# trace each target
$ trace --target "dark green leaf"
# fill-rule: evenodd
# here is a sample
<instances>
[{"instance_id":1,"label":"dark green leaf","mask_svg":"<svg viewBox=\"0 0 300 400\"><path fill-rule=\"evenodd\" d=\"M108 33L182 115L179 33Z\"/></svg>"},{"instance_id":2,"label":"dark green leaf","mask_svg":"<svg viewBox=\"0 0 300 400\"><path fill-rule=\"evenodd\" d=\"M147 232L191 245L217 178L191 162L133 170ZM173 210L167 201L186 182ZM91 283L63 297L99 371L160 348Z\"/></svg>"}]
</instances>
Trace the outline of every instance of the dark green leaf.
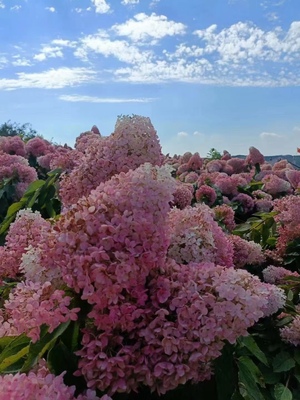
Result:
<instances>
[{"instance_id":1,"label":"dark green leaf","mask_svg":"<svg viewBox=\"0 0 300 400\"><path fill-rule=\"evenodd\" d=\"M259 377L260 372L250 358L246 357L241 357L238 359L239 377L239 382L245 390L250 400L265 400L257 384Z\"/></svg>"},{"instance_id":2,"label":"dark green leaf","mask_svg":"<svg viewBox=\"0 0 300 400\"><path fill-rule=\"evenodd\" d=\"M43 335L41 333L41 339L35 343L31 343L28 356L21 371L22 372L28 372L38 361L45 353L47 351L52 348L56 341L58 337L62 335L67 328L71 321L67 321L69 322L63 323L59 326L51 333L47 333Z\"/></svg>"},{"instance_id":3,"label":"dark green leaf","mask_svg":"<svg viewBox=\"0 0 300 400\"><path fill-rule=\"evenodd\" d=\"M283 384L279 383L275 385L274 390L274 396L276 400L292 400L293 398L291 391L285 386Z\"/></svg>"},{"instance_id":4,"label":"dark green leaf","mask_svg":"<svg viewBox=\"0 0 300 400\"><path fill-rule=\"evenodd\" d=\"M234 347L232 345L226 344L222 350L222 355L215 360L215 375L217 387L218 396L218 400L231 400L233 394L235 390L237 381L237 372L235 368L233 356Z\"/></svg>"},{"instance_id":5,"label":"dark green leaf","mask_svg":"<svg viewBox=\"0 0 300 400\"><path fill-rule=\"evenodd\" d=\"M290 370L295 367L295 361L288 352L286 352L282 351L281 353L277 354L273 360L273 368L274 372L285 372Z\"/></svg>"},{"instance_id":6,"label":"dark green leaf","mask_svg":"<svg viewBox=\"0 0 300 400\"><path fill-rule=\"evenodd\" d=\"M243 337L241 338L239 342L243 345L260 361L265 365L267 366L268 365L268 361L265 355L261 349L259 347L254 339L250 334L249 336Z\"/></svg>"}]
</instances>

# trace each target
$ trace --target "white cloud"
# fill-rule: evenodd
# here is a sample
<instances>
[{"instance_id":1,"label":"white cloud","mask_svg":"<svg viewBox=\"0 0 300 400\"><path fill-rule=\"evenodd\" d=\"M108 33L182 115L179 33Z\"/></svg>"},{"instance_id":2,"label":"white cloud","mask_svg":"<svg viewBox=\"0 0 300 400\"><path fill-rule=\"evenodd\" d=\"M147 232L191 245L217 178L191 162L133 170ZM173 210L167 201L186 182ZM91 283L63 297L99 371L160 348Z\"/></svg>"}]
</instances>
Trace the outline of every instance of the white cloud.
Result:
<instances>
[{"instance_id":1,"label":"white cloud","mask_svg":"<svg viewBox=\"0 0 300 400\"><path fill-rule=\"evenodd\" d=\"M188 133L184 131L181 131L177 133L177 136L180 137L187 137L188 135Z\"/></svg>"},{"instance_id":2,"label":"white cloud","mask_svg":"<svg viewBox=\"0 0 300 400\"><path fill-rule=\"evenodd\" d=\"M54 13L56 11L54 7L45 7L46 10L52 13Z\"/></svg>"},{"instance_id":3,"label":"white cloud","mask_svg":"<svg viewBox=\"0 0 300 400\"><path fill-rule=\"evenodd\" d=\"M11 7L10 10L15 11L17 11L21 9L23 7L20 5L15 5ZM1 4L0 7L1 9Z\"/></svg>"},{"instance_id":4,"label":"white cloud","mask_svg":"<svg viewBox=\"0 0 300 400\"><path fill-rule=\"evenodd\" d=\"M147 40L148 39L156 40L161 39L166 36L182 35L186 32L186 27L184 24L175 22L170 20L164 15L157 15L153 13L149 16L144 13L140 13L135 15L133 19L130 19L124 23L120 24L116 24L112 26L112 29L117 35L129 37L133 41L138 42Z\"/></svg>"},{"instance_id":5,"label":"white cloud","mask_svg":"<svg viewBox=\"0 0 300 400\"><path fill-rule=\"evenodd\" d=\"M139 0L122 0L121 3L121 4L126 5L134 5L139 3Z\"/></svg>"},{"instance_id":6,"label":"white cloud","mask_svg":"<svg viewBox=\"0 0 300 400\"><path fill-rule=\"evenodd\" d=\"M4 67L8 64L8 60L5 56L1 56L0 54L0 69Z\"/></svg>"},{"instance_id":7,"label":"white cloud","mask_svg":"<svg viewBox=\"0 0 300 400\"><path fill-rule=\"evenodd\" d=\"M99 103L147 103L152 102L157 99L153 98L101 98L92 96L78 95L62 95L58 98L61 100L71 102L78 102Z\"/></svg>"},{"instance_id":8,"label":"white cloud","mask_svg":"<svg viewBox=\"0 0 300 400\"><path fill-rule=\"evenodd\" d=\"M300 42L300 21L292 22L288 31L284 33L281 28L276 28L270 31L264 31L253 24L246 22L239 22L229 27L217 32L217 25L212 25L208 28L203 30L198 30L194 32L204 44L204 53L214 56L216 61L220 63L239 63L244 60L252 64L255 60L278 62L290 62L299 60Z\"/></svg>"},{"instance_id":9,"label":"white cloud","mask_svg":"<svg viewBox=\"0 0 300 400\"><path fill-rule=\"evenodd\" d=\"M5 7L6 6L2 3L4 2L0 0L0 9L4 9Z\"/></svg>"},{"instance_id":10,"label":"white cloud","mask_svg":"<svg viewBox=\"0 0 300 400\"><path fill-rule=\"evenodd\" d=\"M265 9L273 7L279 7L285 4L287 0L263 0L260 4L261 7Z\"/></svg>"},{"instance_id":11,"label":"white cloud","mask_svg":"<svg viewBox=\"0 0 300 400\"><path fill-rule=\"evenodd\" d=\"M90 69L84 68L71 68L63 67L65 68L53 69L38 73L25 73L21 72L16 74L17 78L4 78L0 79L0 90L12 90L24 88L58 89L73 86L77 86L84 83L96 81L96 73Z\"/></svg>"},{"instance_id":12,"label":"white cloud","mask_svg":"<svg viewBox=\"0 0 300 400\"><path fill-rule=\"evenodd\" d=\"M21 58L18 54L17 56L13 56L13 58L16 60L12 61L12 65L18 67L30 66L32 65L30 61L31 60L29 60L25 58Z\"/></svg>"},{"instance_id":13,"label":"white cloud","mask_svg":"<svg viewBox=\"0 0 300 400\"><path fill-rule=\"evenodd\" d=\"M279 20L279 16L278 13L274 12L270 12L266 14L266 18L271 22L275 22Z\"/></svg>"},{"instance_id":14,"label":"white cloud","mask_svg":"<svg viewBox=\"0 0 300 400\"><path fill-rule=\"evenodd\" d=\"M111 40L105 32L101 31L94 35L89 35L81 39L81 43L76 50L74 54L77 57L84 60L87 60L90 54L100 54L106 57L112 56L116 58L120 61L131 64L140 64L145 62L151 58L152 53L148 51L141 52L138 48L134 46L129 44L123 40Z\"/></svg>"},{"instance_id":15,"label":"white cloud","mask_svg":"<svg viewBox=\"0 0 300 400\"><path fill-rule=\"evenodd\" d=\"M293 131L300 132L300 126L295 126L293 129Z\"/></svg>"},{"instance_id":16,"label":"white cloud","mask_svg":"<svg viewBox=\"0 0 300 400\"><path fill-rule=\"evenodd\" d=\"M58 46L54 47L48 46L44 46L41 50L41 52L35 55L34 56L33 58L38 61L43 61L47 59L48 58L58 58L56 57L62 58L63 56L63 54L61 50L61 47Z\"/></svg>"},{"instance_id":17,"label":"white cloud","mask_svg":"<svg viewBox=\"0 0 300 400\"><path fill-rule=\"evenodd\" d=\"M72 48L76 46L76 42L74 41L67 40L63 39L55 39L51 41L51 44L63 47L68 47Z\"/></svg>"},{"instance_id":18,"label":"white cloud","mask_svg":"<svg viewBox=\"0 0 300 400\"><path fill-rule=\"evenodd\" d=\"M107 4L105 0L91 0L95 8L95 12L97 13L104 14L109 12L110 11L110 7L109 4Z\"/></svg>"},{"instance_id":19,"label":"white cloud","mask_svg":"<svg viewBox=\"0 0 300 400\"><path fill-rule=\"evenodd\" d=\"M265 139L272 138L281 138L284 136L271 132L262 132L260 135L260 137L264 139L267 138Z\"/></svg>"}]
</instances>

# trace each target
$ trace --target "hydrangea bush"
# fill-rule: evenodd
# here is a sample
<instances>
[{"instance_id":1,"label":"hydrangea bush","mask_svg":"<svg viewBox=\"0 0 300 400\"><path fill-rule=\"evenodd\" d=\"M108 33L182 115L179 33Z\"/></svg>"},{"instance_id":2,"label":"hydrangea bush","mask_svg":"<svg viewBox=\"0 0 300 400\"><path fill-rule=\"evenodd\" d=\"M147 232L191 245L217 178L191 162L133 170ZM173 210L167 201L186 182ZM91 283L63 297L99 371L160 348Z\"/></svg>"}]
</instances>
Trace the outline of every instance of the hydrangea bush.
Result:
<instances>
[{"instance_id":1,"label":"hydrangea bush","mask_svg":"<svg viewBox=\"0 0 300 400\"><path fill-rule=\"evenodd\" d=\"M245 160L234 158L227 151L218 159L204 159L197 153L186 153L182 156L163 156L156 132L149 118L120 116L111 136L102 136L96 125L76 139L75 149L54 145L40 138L34 138L25 143L19 137L1 141L2 173L0 180L7 203L2 215L0 234L4 237L0 252L0 399L40 399L95 399L175 398L214 398L220 400L247 399L296 399L300 389L298 377L300 366L299 346L300 342L299 306L300 278L298 271L300 256L299 203L299 173L288 163L267 164L259 150L251 147Z\"/></svg>"}]
</instances>

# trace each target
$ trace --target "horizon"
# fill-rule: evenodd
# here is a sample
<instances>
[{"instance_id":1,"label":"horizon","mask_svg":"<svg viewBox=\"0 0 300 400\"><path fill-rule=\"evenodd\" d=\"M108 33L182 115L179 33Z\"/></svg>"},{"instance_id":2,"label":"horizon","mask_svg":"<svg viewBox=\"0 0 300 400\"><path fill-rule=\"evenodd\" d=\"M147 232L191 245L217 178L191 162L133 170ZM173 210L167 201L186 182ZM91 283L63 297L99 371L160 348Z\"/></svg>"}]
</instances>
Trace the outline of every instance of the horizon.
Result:
<instances>
[{"instance_id":1,"label":"horizon","mask_svg":"<svg viewBox=\"0 0 300 400\"><path fill-rule=\"evenodd\" d=\"M300 9L297 5L299 0L221 0L217 1L190 0L188 7L180 2L165 0L67 0L46 0L41 3L31 0L0 0L0 99L1 103L0 122L11 121L23 124L28 122L47 139L73 146L77 135L96 124L104 137L112 133L118 114L135 114L149 117L158 134L164 154L182 154L187 151L199 152L202 157L212 148L234 154L247 154L250 146L258 148L265 155L296 155L300 142Z\"/></svg>"}]
</instances>

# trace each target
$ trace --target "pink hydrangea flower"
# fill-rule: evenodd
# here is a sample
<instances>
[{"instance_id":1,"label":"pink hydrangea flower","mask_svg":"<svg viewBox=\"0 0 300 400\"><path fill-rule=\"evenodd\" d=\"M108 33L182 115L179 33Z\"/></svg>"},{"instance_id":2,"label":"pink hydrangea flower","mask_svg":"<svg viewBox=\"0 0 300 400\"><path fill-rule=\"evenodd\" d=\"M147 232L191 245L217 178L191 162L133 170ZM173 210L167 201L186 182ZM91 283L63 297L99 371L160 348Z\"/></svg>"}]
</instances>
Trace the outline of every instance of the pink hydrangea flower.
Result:
<instances>
[{"instance_id":1,"label":"pink hydrangea flower","mask_svg":"<svg viewBox=\"0 0 300 400\"><path fill-rule=\"evenodd\" d=\"M24 333L35 342L40 339L40 329L41 325L45 324L49 326L49 332L51 332L62 323L71 320L77 320L77 312L81 310L78 308L69 309L71 299L69 296L65 296L65 292L61 290L54 290L50 282L43 283L26 281L18 283L16 287L10 292L8 300L4 302L4 307L6 314L6 320L11 326L13 331L17 331L18 335Z\"/></svg>"},{"instance_id":2,"label":"pink hydrangea flower","mask_svg":"<svg viewBox=\"0 0 300 400\"><path fill-rule=\"evenodd\" d=\"M235 216L234 212L232 208L226 204L225 204L214 207L213 210L216 221L218 221L224 224L227 230L230 232L235 229L236 225L234 217Z\"/></svg>"},{"instance_id":3,"label":"pink hydrangea flower","mask_svg":"<svg viewBox=\"0 0 300 400\"><path fill-rule=\"evenodd\" d=\"M100 398L96 396L96 393L92 391L88 391L86 394L82 394L77 397L74 396L75 390L75 386L70 387L65 385L63 379L64 373L58 376L53 375L46 369L35 372L29 372L27 376L25 373L7 374L0 377L0 385L1 389L0 394L0 400L77 400L112 400L109 396L105 395Z\"/></svg>"},{"instance_id":4,"label":"pink hydrangea flower","mask_svg":"<svg viewBox=\"0 0 300 400\"><path fill-rule=\"evenodd\" d=\"M300 315L297 315L293 318L293 319L288 325L283 328L280 329L280 335L282 339L286 342L290 343L295 346L299 346L300 344ZM298 314L299 314L300 311L299 306L297 308Z\"/></svg>"},{"instance_id":5,"label":"pink hydrangea flower","mask_svg":"<svg viewBox=\"0 0 300 400\"><path fill-rule=\"evenodd\" d=\"M297 272L293 272L288 270L285 268L277 266L274 266L270 265L262 271L264 279L267 283L275 284L279 284L284 282L284 278L289 276L300 277L300 276Z\"/></svg>"},{"instance_id":6,"label":"pink hydrangea flower","mask_svg":"<svg viewBox=\"0 0 300 400\"><path fill-rule=\"evenodd\" d=\"M201 262L207 261L214 262L220 265L233 266L233 249L231 244L228 240L226 235L214 220L212 212L208 206L199 203L196 207L186 207L184 210L172 209L169 214L168 224L170 228L171 238L171 242L168 251L168 255L178 263Z\"/></svg>"},{"instance_id":7,"label":"pink hydrangea flower","mask_svg":"<svg viewBox=\"0 0 300 400\"><path fill-rule=\"evenodd\" d=\"M1 150L6 153L12 155L16 155L24 157L26 156L25 145L22 139L18 136L14 136L12 137L2 137L0 143L0 150Z\"/></svg>"},{"instance_id":8,"label":"pink hydrangea flower","mask_svg":"<svg viewBox=\"0 0 300 400\"><path fill-rule=\"evenodd\" d=\"M187 185L182 184L178 185L173 195L174 197L173 204L180 209L182 209L189 205L191 205L192 197L193 199L193 194L189 188L188 185Z\"/></svg>"},{"instance_id":9,"label":"pink hydrangea flower","mask_svg":"<svg viewBox=\"0 0 300 400\"><path fill-rule=\"evenodd\" d=\"M253 165L259 164L263 164L265 161L264 157L260 152L259 150L252 146L252 147L249 148L249 154L246 159L246 163Z\"/></svg>"},{"instance_id":10,"label":"pink hydrangea flower","mask_svg":"<svg viewBox=\"0 0 300 400\"><path fill-rule=\"evenodd\" d=\"M212 206L215 202L217 198L217 195L214 189L211 187L207 185L202 185L196 190L195 195L197 202L205 202L206 205Z\"/></svg>"},{"instance_id":11,"label":"pink hydrangea flower","mask_svg":"<svg viewBox=\"0 0 300 400\"><path fill-rule=\"evenodd\" d=\"M259 265L266 261L263 253L262 248L259 244L252 241L248 241L236 235L229 235L228 238L233 246L234 255L233 260L234 264L236 268L242 268L246 265Z\"/></svg>"},{"instance_id":12,"label":"pink hydrangea flower","mask_svg":"<svg viewBox=\"0 0 300 400\"><path fill-rule=\"evenodd\" d=\"M64 176L60 184L60 195L64 205L69 206L75 203L78 199L84 195L86 196L101 183L107 181L114 175L134 169L143 164L149 162L154 165L162 165L163 159L161 148L157 134L149 118L138 116L128 117L124 116L117 119L114 133L108 137L102 138L98 135L94 134L98 139L93 139L86 149L80 164L72 170L70 174Z\"/></svg>"}]
</instances>

